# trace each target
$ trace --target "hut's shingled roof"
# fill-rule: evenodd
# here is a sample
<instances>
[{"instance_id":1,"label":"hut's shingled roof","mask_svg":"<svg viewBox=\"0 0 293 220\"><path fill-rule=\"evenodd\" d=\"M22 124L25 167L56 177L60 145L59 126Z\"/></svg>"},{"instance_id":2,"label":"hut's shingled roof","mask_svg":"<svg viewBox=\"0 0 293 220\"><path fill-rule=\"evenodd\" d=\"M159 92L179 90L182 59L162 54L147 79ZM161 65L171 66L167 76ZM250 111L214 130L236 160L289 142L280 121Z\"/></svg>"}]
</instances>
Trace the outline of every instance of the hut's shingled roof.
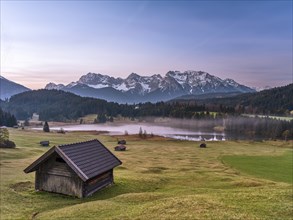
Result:
<instances>
[{"instance_id":1,"label":"hut's shingled roof","mask_svg":"<svg viewBox=\"0 0 293 220\"><path fill-rule=\"evenodd\" d=\"M51 154L55 152L59 154L65 161L77 174L83 181L90 179L123 163L113 154L100 142L97 140L93 140L84 142L77 143L57 146L52 148L23 171L27 173L37 170L40 164L48 158Z\"/></svg>"}]
</instances>

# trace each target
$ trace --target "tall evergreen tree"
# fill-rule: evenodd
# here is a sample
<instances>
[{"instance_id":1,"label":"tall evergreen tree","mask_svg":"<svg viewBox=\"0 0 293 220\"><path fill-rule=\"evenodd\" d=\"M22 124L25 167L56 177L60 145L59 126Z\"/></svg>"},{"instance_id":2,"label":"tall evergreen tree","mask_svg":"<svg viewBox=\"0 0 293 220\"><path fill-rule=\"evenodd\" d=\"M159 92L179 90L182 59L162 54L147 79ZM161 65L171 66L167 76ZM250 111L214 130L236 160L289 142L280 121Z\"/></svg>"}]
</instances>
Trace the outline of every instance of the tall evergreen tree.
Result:
<instances>
[{"instance_id":1,"label":"tall evergreen tree","mask_svg":"<svg viewBox=\"0 0 293 220\"><path fill-rule=\"evenodd\" d=\"M49 126L47 121L46 120L43 127L43 131L46 132L50 132Z\"/></svg>"},{"instance_id":2,"label":"tall evergreen tree","mask_svg":"<svg viewBox=\"0 0 293 220\"><path fill-rule=\"evenodd\" d=\"M140 126L139 133L139 137L142 138L143 136L143 131L141 127Z\"/></svg>"}]
</instances>

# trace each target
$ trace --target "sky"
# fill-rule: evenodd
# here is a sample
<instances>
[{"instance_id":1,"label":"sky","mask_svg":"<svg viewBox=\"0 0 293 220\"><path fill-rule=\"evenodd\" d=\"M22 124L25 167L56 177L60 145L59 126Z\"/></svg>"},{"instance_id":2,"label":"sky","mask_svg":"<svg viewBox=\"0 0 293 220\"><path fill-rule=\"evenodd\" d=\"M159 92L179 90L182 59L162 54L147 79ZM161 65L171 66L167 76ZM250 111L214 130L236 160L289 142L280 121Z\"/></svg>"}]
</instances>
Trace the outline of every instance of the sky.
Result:
<instances>
[{"instance_id":1,"label":"sky","mask_svg":"<svg viewBox=\"0 0 293 220\"><path fill-rule=\"evenodd\" d=\"M170 70L201 70L224 79L231 78L242 84L253 87L280 86L292 83L292 1L9 1L1 0L1 76L33 89L43 88L49 82L68 84L89 72L105 74L115 77L125 78L133 72L146 76L156 74L164 75Z\"/></svg>"}]
</instances>

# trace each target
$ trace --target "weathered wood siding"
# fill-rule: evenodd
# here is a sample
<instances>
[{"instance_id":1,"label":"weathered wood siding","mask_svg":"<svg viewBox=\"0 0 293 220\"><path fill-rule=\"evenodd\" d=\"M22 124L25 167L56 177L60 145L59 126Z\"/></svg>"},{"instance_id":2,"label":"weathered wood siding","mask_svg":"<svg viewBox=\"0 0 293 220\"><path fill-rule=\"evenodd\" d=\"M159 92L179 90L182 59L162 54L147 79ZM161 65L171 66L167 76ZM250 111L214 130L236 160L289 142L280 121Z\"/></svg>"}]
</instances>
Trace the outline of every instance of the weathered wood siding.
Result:
<instances>
[{"instance_id":1,"label":"weathered wood siding","mask_svg":"<svg viewBox=\"0 0 293 220\"><path fill-rule=\"evenodd\" d=\"M113 184L113 169L112 169L89 180L84 184L84 196L88 196L91 195L95 192L109 185Z\"/></svg>"},{"instance_id":2,"label":"weathered wood siding","mask_svg":"<svg viewBox=\"0 0 293 220\"><path fill-rule=\"evenodd\" d=\"M36 173L36 183L35 185L37 190L53 192L80 197L83 197L83 182L71 168L55 153L45 162L40 166Z\"/></svg>"}]
</instances>

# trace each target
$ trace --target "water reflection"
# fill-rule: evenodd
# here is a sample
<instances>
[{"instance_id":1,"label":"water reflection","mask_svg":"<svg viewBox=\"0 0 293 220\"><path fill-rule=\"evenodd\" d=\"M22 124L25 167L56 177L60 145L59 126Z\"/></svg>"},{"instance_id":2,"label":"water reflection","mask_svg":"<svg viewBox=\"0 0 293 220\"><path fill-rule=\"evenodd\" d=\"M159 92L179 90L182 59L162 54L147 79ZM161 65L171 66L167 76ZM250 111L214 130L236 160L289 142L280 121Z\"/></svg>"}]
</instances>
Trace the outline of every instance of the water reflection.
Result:
<instances>
[{"instance_id":1,"label":"water reflection","mask_svg":"<svg viewBox=\"0 0 293 220\"><path fill-rule=\"evenodd\" d=\"M181 125L179 129L178 125L172 127L172 124L162 124L140 123L127 124L115 123L108 123L106 124L88 124L74 125L66 126L62 127L66 131L107 131L111 135L121 135L126 132L129 134L138 134L140 129L148 134L152 134L181 140L198 141L225 141L226 139L225 133L221 132L216 132L209 130L201 131L197 128ZM61 127L51 127L50 130L60 130Z\"/></svg>"}]
</instances>

